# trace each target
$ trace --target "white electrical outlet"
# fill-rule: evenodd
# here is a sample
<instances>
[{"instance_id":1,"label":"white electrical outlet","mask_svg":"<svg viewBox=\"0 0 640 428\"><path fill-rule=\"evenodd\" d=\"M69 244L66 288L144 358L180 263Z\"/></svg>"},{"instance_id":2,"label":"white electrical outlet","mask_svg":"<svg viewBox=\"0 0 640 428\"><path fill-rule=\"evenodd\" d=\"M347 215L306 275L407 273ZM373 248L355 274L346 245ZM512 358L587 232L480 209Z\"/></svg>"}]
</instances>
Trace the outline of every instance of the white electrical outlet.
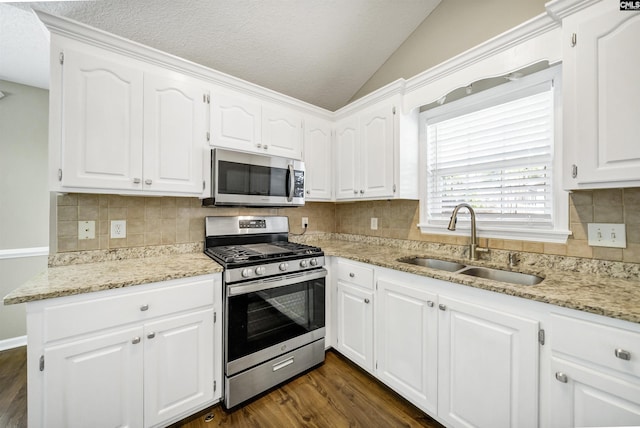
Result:
<instances>
[{"instance_id":1,"label":"white electrical outlet","mask_svg":"<svg viewBox=\"0 0 640 428\"><path fill-rule=\"evenodd\" d=\"M122 238L126 238L126 220L112 220L111 223L111 230L110 237L113 239Z\"/></svg>"},{"instance_id":2,"label":"white electrical outlet","mask_svg":"<svg viewBox=\"0 0 640 428\"><path fill-rule=\"evenodd\" d=\"M78 221L78 239L80 240L95 239L95 221Z\"/></svg>"},{"instance_id":3,"label":"white electrical outlet","mask_svg":"<svg viewBox=\"0 0 640 428\"><path fill-rule=\"evenodd\" d=\"M308 227L309 223L308 217L302 217L302 220L301 225L303 229L307 227Z\"/></svg>"},{"instance_id":4,"label":"white electrical outlet","mask_svg":"<svg viewBox=\"0 0 640 428\"><path fill-rule=\"evenodd\" d=\"M378 228L378 218L372 217L370 226L371 230L377 230Z\"/></svg>"},{"instance_id":5,"label":"white electrical outlet","mask_svg":"<svg viewBox=\"0 0 640 428\"><path fill-rule=\"evenodd\" d=\"M588 223L588 245L592 246L626 248L626 229L625 224L623 224Z\"/></svg>"}]
</instances>

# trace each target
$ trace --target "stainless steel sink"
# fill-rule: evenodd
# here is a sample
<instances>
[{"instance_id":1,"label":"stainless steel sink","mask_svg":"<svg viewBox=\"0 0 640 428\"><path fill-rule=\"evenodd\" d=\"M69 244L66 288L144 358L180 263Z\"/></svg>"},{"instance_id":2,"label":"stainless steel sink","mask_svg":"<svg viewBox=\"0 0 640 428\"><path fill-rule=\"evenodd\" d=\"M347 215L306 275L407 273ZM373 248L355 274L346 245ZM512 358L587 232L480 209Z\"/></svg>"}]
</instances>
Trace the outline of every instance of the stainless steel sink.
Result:
<instances>
[{"instance_id":1,"label":"stainless steel sink","mask_svg":"<svg viewBox=\"0 0 640 428\"><path fill-rule=\"evenodd\" d=\"M529 286L538 284L545 279L535 275L484 267L470 266L455 262L445 260L423 257L409 257L397 260L401 262L416 265L449 272L456 273L512 284Z\"/></svg>"},{"instance_id":2,"label":"stainless steel sink","mask_svg":"<svg viewBox=\"0 0 640 428\"><path fill-rule=\"evenodd\" d=\"M414 258L400 259L399 261L406 263L417 265L434 269L442 270L450 272L455 272L460 270L466 267L465 265L459 263L443 260L430 258L416 257L412 257Z\"/></svg>"},{"instance_id":3,"label":"stainless steel sink","mask_svg":"<svg viewBox=\"0 0 640 428\"><path fill-rule=\"evenodd\" d=\"M536 285L543 281L544 278L534 275L515 272L482 267L470 267L459 272L460 273L466 275L487 279L508 283L522 285Z\"/></svg>"},{"instance_id":4,"label":"stainless steel sink","mask_svg":"<svg viewBox=\"0 0 640 428\"><path fill-rule=\"evenodd\" d=\"M448 272L455 272L461 269L466 267L465 265L458 263L445 260L435 259L431 259L424 257L414 257L406 259L399 260L404 263L409 263L409 264L427 267L433 269L444 270Z\"/></svg>"}]
</instances>

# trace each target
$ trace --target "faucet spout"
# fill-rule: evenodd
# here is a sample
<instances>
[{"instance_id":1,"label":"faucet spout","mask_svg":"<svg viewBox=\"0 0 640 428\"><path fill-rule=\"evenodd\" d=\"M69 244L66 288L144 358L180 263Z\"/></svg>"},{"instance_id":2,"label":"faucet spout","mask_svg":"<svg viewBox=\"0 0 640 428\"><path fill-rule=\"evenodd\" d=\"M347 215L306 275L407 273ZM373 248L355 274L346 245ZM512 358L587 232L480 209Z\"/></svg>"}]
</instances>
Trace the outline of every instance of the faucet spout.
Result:
<instances>
[{"instance_id":1,"label":"faucet spout","mask_svg":"<svg viewBox=\"0 0 640 428\"><path fill-rule=\"evenodd\" d=\"M469 258L472 260L478 260L477 251L489 251L485 248L478 248L477 242L476 225L476 217L474 209L470 205L466 203L461 203L455 207L452 213L450 221L447 229L452 231L456 230L457 216L458 212L460 208L467 208L470 214L471 220L471 224L469 252Z\"/></svg>"}]
</instances>

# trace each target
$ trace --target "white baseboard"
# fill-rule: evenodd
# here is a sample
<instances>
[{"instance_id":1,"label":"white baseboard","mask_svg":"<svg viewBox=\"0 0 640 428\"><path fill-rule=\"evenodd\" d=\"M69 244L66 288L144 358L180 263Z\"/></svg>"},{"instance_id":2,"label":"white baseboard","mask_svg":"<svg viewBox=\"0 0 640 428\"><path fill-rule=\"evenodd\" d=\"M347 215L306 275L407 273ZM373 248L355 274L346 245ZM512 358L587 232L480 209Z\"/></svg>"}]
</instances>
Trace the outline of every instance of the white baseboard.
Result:
<instances>
[{"instance_id":1,"label":"white baseboard","mask_svg":"<svg viewBox=\"0 0 640 428\"><path fill-rule=\"evenodd\" d=\"M27 345L27 335L22 336L0 340L0 351L7 350Z\"/></svg>"}]
</instances>

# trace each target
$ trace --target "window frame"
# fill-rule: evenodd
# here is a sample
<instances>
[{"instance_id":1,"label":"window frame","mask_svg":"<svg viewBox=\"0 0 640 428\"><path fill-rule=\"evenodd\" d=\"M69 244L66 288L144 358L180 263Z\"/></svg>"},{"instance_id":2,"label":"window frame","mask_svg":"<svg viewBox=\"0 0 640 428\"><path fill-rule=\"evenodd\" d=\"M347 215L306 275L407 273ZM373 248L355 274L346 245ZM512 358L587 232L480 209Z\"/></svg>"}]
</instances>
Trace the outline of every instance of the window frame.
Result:
<instances>
[{"instance_id":1,"label":"window frame","mask_svg":"<svg viewBox=\"0 0 640 428\"><path fill-rule=\"evenodd\" d=\"M553 91L554 112L553 116L552 167L552 228L538 229L522 227L501 227L495 224L489 225L482 220L480 215L477 219L477 233L478 237L554 243L566 243L567 237L572 234L569 228L569 193L562 188L562 93L561 66L557 65L517 80L507 82L486 90L420 113L419 118L419 181L420 219L418 226L423 234L431 234L469 236L470 224L465 218L459 217L457 231L449 231L445 225L430 223L427 210L427 135L426 128L428 121L434 119L443 120L504 103L530 94L532 89L542 84L549 83Z\"/></svg>"}]
</instances>

